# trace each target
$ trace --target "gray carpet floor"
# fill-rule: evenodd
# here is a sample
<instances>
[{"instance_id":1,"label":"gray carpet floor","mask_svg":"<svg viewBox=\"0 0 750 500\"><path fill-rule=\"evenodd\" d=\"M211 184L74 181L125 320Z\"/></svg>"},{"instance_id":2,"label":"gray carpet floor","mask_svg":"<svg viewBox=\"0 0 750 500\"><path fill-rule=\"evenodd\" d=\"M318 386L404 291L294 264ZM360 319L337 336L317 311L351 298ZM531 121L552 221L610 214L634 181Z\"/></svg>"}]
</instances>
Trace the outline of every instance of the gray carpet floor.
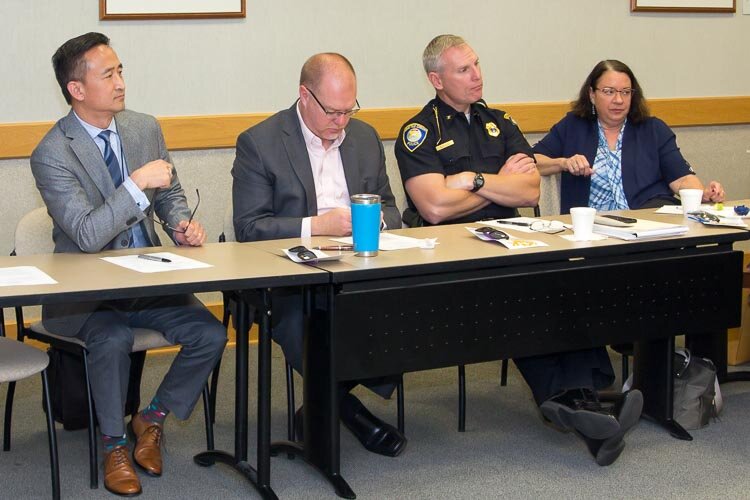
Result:
<instances>
[{"instance_id":1,"label":"gray carpet floor","mask_svg":"<svg viewBox=\"0 0 750 500\"><path fill-rule=\"evenodd\" d=\"M342 475L361 499L544 498L748 498L750 494L750 431L750 383L724 384L725 408L719 420L693 433L693 442L677 441L653 423L644 420L627 436L625 452L612 467L598 467L575 435L560 433L542 423L529 391L512 365L508 387L498 386L499 362L467 366L467 432L457 433L457 404L456 369L448 369L409 374L405 377L406 431L410 443L403 454L393 459L367 453L347 430L342 428ZM259 498L253 489L234 470L220 464L206 469L193 464L192 456L205 447L201 404L185 423L170 417L166 426L165 475L159 479L142 476L143 498L174 499ZM48 498L50 494L46 431L40 402L41 384L37 377L18 383L14 413L12 451L0 453L0 498ZM88 488L87 443L85 431L67 432L58 427L63 498L114 498L102 486L95 491ZM335 498L332 487L301 461L277 457L272 460L272 486L281 499ZM216 448L233 451L233 404L234 350L228 350L224 357L217 409ZM274 439L284 439L286 417L283 360L279 351L274 349L272 426ZM160 355L147 358L141 397L148 402L171 361L171 356ZM395 422L395 401L385 401L360 388L356 392L374 413ZM250 448L251 458L255 449L255 393L250 390ZM254 385L255 349L251 346L251 390ZM5 405L5 386L0 391L0 404ZM612 358L619 370L619 357Z\"/></svg>"}]
</instances>

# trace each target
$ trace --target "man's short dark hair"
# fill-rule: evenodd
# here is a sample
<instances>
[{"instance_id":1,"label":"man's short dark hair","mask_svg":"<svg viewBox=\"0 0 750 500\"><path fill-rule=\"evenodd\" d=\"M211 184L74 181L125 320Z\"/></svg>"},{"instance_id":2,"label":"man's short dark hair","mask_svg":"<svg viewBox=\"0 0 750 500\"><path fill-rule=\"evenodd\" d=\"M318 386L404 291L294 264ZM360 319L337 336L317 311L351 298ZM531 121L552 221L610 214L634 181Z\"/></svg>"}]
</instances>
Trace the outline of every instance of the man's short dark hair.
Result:
<instances>
[{"instance_id":1,"label":"man's short dark hair","mask_svg":"<svg viewBox=\"0 0 750 500\"><path fill-rule=\"evenodd\" d=\"M84 56L86 52L95 47L101 45L109 46L110 39L103 34L95 32L91 32L71 39L58 48L52 58L52 62L56 78L67 103L71 104L72 98L67 88L67 84L71 81L83 81L86 73L86 61Z\"/></svg>"}]
</instances>

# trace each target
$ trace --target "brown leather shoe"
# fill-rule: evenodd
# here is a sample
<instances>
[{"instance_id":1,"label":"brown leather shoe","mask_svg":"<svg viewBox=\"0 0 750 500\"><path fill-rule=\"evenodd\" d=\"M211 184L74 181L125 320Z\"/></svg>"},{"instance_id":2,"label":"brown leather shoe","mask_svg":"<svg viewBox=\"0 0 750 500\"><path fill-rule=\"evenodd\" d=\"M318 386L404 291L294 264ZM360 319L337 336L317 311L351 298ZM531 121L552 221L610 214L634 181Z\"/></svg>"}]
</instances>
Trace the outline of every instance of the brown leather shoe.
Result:
<instances>
[{"instance_id":1,"label":"brown leather shoe","mask_svg":"<svg viewBox=\"0 0 750 500\"><path fill-rule=\"evenodd\" d=\"M149 475L156 477L161 476L162 472L161 441L162 443L162 425L149 422L143 419L139 412L137 415L132 418L129 424L129 430L134 436L136 443L133 452L133 458L136 464L141 468Z\"/></svg>"},{"instance_id":2,"label":"brown leather shoe","mask_svg":"<svg viewBox=\"0 0 750 500\"><path fill-rule=\"evenodd\" d=\"M138 476L133 468L128 455L128 450L126 446L120 446L115 448L106 455L104 463L104 485L107 490L117 495L129 497L135 496L140 494L142 490Z\"/></svg>"}]
</instances>

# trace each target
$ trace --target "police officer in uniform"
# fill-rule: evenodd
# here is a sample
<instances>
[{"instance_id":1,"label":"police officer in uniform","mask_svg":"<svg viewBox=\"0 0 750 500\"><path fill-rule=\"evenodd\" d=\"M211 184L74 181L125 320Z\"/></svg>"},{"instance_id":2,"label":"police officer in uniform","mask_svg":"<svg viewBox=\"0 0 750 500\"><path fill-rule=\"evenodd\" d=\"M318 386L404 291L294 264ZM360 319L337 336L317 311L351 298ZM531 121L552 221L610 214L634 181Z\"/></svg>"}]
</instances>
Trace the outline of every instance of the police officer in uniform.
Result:
<instances>
[{"instance_id":1,"label":"police officer in uniform","mask_svg":"<svg viewBox=\"0 0 750 500\"><path fill-rule=\"evenodd\" d=\"M482 75L478 58L472 48L460 37L441 34L428 44L422 57L428 79L436 90L436 97L403 126L394 146L408 202L403 219L410 226L433 224L473 222L487 217L501 218L517 216L516 207L535 206L539 197L540 178L533 157L532 149L509 114L488 107L482 99ZM637 390L622 394L599 394L599 390L614 383L614 373L605 348L597 348L514 360L529 387L545 419L560 430L573 431L583 440L599 465L609 465L618 458L624 447L623 435L638 422L642 407L642 395Z\"/></svg>"}]
</instances>

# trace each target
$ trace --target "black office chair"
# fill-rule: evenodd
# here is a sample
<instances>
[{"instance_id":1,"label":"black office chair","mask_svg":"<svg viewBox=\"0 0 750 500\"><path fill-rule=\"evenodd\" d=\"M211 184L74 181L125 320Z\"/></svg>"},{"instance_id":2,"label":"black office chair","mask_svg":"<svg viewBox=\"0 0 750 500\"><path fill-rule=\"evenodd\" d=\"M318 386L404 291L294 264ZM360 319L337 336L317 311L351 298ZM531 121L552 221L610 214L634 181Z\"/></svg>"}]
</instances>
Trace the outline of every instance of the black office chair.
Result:
<instances>
[{"instance_id":1,"label":"black office chair","mask_svg":"<svg viewBox=\"0 0 750 500\"><path fill-rule=\"evenodd\" d=\"M5 325L3 312L0 308L0 383L9 382L6 396L6 400L3 437L3 451L9 451L11 446L11 430L12 410L16 381L29 377L39 372L42 378L43 404L46 414L52 488L52 499L59 500L60 496L59 466L55 425L50 407L50 394L47 375L47 368L49 361L47 354L35 348L5 337Z\"/></svg>"}]
</instances>

